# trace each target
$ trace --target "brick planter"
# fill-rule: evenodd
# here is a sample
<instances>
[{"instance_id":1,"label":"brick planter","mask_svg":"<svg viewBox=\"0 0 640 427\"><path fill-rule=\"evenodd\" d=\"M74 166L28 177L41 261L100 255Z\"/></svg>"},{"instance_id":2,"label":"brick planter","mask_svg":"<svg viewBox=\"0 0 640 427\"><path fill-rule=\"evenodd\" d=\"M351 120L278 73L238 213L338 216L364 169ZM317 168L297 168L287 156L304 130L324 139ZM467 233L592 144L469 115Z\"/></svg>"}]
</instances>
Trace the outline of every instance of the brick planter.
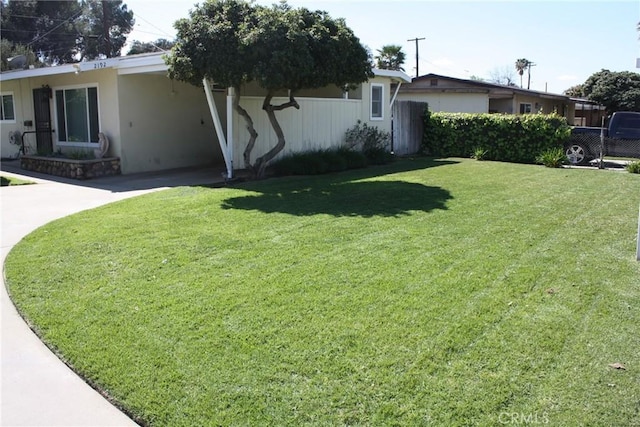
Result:
<instances>
[{"instance_id":1,"label":"brick planter","mask_svg":"<svg viewBox=\"0 0 640 427\"><path fill-rule=\"evenodd\" d=\"M78 160L63 158L58 158L35 156L21 156L21 168L27 170L57 176L81 180L95 178L105 176L119 175L121 173L120 164L120 159L116 157L86 160Z\"/></svg>"}]
</instances>

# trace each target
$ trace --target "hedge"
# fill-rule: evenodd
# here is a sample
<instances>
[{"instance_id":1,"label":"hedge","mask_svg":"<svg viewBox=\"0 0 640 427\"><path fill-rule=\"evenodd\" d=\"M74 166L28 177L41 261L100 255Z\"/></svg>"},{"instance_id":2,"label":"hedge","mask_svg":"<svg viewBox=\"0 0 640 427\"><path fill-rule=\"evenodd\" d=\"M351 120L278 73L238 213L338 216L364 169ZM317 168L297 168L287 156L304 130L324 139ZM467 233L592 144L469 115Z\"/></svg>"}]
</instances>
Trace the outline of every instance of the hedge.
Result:
<instances>
[{"instance_id":1,"label":"hedge","mask_svg":"<svg viewBox=\"0 0 640 427\"><path fill-rule=\"evenodd\" d=\"M423 150L426 154L445 157L469 157L478 150L484 150L484 159L522 163L535 163L537 156L546 150L561 147L570 135L570 129L565 118L555 114L532 114L524 115L445 113L441 112L431 113L426 110L424 118Z\"/></svg>"}]
</instances>

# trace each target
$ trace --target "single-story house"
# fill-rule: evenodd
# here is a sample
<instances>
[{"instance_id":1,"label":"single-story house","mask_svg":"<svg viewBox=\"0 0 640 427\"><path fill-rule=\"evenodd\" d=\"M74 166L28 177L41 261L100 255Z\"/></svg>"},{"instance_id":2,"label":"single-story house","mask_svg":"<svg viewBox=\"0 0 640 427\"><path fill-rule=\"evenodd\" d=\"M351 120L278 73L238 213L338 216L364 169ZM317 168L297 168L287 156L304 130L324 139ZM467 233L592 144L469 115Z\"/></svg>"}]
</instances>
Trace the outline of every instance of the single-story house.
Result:
<instances>
[{"instance_id":1,"label":"single-story house","mask_svg":"<svg viewBox=\"0 0 640 427\"><path fill-rule=\"evenodd\" d=\"M577 126L598 127L602 126L603 122L602 121L606 116L606 108L598 103L587 99L579 98L571 98L575 103L575 115L573 125Z\"/></svg>"},{"instance_id":2,"label":"single-story house","mask_svg":"<svg viewBox=\"0 0 640 427\"><path fill-rule=\"evenodd\" d=\"M34 69L0 72L0 91L2 102L0 149L3 158L17 157L18 153L14 135L18 130L26 141L42 152L94 151L99 145L99 134L104 134L109 142L108 157L119 158L122 174L213 164L225 165L229 174L244 167L242 154L249 137L243 120L233 109L234 90L208 83L202 88L169 79L166 65L160 52ZM287 139L285 150L280 154L339 145L343 142L345 131L360 121L387 131L391 131L391 85L411 82L410 78L401 71L373 70L375 76L348 93L335 86L295 93L300 109L287 109L276 113ZM259 137L252 155L252 161L275 145L276 139L266 115L261 109L264 91L256 85L241 87L241 105L251 114ZM289 100L283 92L283 102Z\"/></svg>"},{"instance_id":3,"label":"single-story house","mask_svg":"<svg viewBox=\"0 0 640 427\"><path fill-rule=\"evenodd\" d=\"M568 96L524 89L513 86L500 85L477 80L469 80L444 76L430 73L413 79L411 83L402 85L398 91L397 100L402 101L410 101L427 102L431 112L486 113L525 114L540 112L547 113L555 112L567 118L569 123L573 123L575 111L575 101Z\"/></svg>"}]
</instances>

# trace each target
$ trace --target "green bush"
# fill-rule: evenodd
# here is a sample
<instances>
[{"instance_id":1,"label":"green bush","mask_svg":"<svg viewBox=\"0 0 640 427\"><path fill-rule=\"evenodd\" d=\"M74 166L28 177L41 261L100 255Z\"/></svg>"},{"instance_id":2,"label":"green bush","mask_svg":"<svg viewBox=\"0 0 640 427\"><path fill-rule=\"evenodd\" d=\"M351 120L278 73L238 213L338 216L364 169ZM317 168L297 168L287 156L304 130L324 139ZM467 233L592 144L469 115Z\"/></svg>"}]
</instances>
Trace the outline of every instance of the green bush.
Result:
<instances>
[{"instance_id":1,"label":"green bush","mask_svg":"<svg viewBox=\"0 0 640 427\"><path fill-rule=\"evenodd\" d=\"M319 153L322 160L326 166L326 172L338 172L342 171L347 170L347 160L339 153L335 150L321 150Z\"/></svg>"},{"instance_id":2,"label":"green bush","mask_svg":"<svg viewBox=\"0 0 640 427\"><path fill-rule=\"evenodd\" d=\"M536 162L550 168L559 168L568 161L565 153L563 149L559 147L554 148L550 148L545 150L536 157Z\"/></svg>"},{"instance_id":3,"label":"green bush","mask_svg":"<svg viewBox=\"0 0 640 427\"><path fill-rule=\"evenodd\" d=\"M78 149L74 149L64 154L64 156L70 159L77 160L88 160L93 159L95 158L94 153L89 151Z\"/></svg>"},{"instance_id":4,"label":"green bush","mask_svg":"<svg viewBox=\"0 0 640 427\"><path fill-rule=\"evenodd\" d=\"M343 147L337 149L336 152L343 158L344 158L347 164L347 169L354 169L363 168L367 166L367 159L363 153Z\"/></svg>"},{"instance_id":5,"label":"green bush","mask_svg":"<svg viewBox=\"0 0 640 427\"><path fill-rule=\"evenodd\" d=\"M374 126L370 126L358 120L355 126L349 129L345 134L345 143L347 148L361 151L365 156L370 164L385 164L390 162L394 159L391 153L391 136L389 132L383 131Z\"/></svg>"},{"instance_id":6,"label":"green bush","mask_svg":"<svg viewBox=\"0 0 640 427\"><path fill-rule=\"evenodd\" d=\"M500 114L433 113L427 112L424 116L424 127L423 150L426 154L447 157L451 156L464 157L471 157L477 148L482 147L486 152L483 159L523 163L534 163L537 155L547 149L562 147L570 135L570 129L565 118L555 114L504 115Z\"/></svg>"},{"instance_id":7,"label":"green bush","mask_svg":"<svg viewBox=\"0 0 640 427\"><path fill-rule=\"evenodd\" d=\"M278 160L271 165L271 169L275 175L279 176L298 175L314 175L365 167L367 163L366 157L362 153L344 148L319 150L290 154Z\"/></svg>"},{"instance_id":8,"label":"green bush","mask_svg":"<svg viewBox=\"0 0 640 427\"><path fill-rule=\"evenodd\" d=\"M473 152L472 157L473 158L480 161L485 160L488 150L485 149L481 147L476 147Z\"/></svg>"},{"instance_id":9,"label":"green bush","mask_svg":"<svg viewBox=\"0 0 640 427\"><path fill-rule=\"evenodd\" d=\"M628 163L625 168L628 172L636 174L640 174L640 161L633 161L635 162Z\"/></svg>"}]
</instances>

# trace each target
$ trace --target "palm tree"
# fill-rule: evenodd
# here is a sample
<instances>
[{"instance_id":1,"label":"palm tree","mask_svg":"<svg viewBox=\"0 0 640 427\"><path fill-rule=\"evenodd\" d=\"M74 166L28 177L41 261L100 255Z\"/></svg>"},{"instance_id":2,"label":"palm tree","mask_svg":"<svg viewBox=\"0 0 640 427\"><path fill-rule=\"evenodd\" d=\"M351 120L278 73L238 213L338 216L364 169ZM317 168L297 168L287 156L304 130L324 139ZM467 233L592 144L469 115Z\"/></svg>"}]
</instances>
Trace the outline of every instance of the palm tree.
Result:
<instances>
[{"instance_id":1,"label":"palm tree","mask_svg":"<svg viewBox=\"0 0 640 427\"><path fill-rule=\"evenodd\" d=\"M378 54L375 58L376 62L376 67L380 69L384 69L401 71L405 71L402 65L404 64L406 56L404 52L402 51L402 47L397 45L385 45L381 49L377 50Z\"/></svg>"},{"instance_id":2,"label":"palm tree","mask_svg":"<svg viewBox=\"0 0 640 427\"><path fill-rule=\"evenodd\" d=\"M521 83L520 87L522 88L523 86L522 81L522 77L525 69L529 69L530 63L530 61L524 58L520 58L522 59L518 59L515 63L515 67L517 71L520 76Z\"/></svg>"}]
</instances>

